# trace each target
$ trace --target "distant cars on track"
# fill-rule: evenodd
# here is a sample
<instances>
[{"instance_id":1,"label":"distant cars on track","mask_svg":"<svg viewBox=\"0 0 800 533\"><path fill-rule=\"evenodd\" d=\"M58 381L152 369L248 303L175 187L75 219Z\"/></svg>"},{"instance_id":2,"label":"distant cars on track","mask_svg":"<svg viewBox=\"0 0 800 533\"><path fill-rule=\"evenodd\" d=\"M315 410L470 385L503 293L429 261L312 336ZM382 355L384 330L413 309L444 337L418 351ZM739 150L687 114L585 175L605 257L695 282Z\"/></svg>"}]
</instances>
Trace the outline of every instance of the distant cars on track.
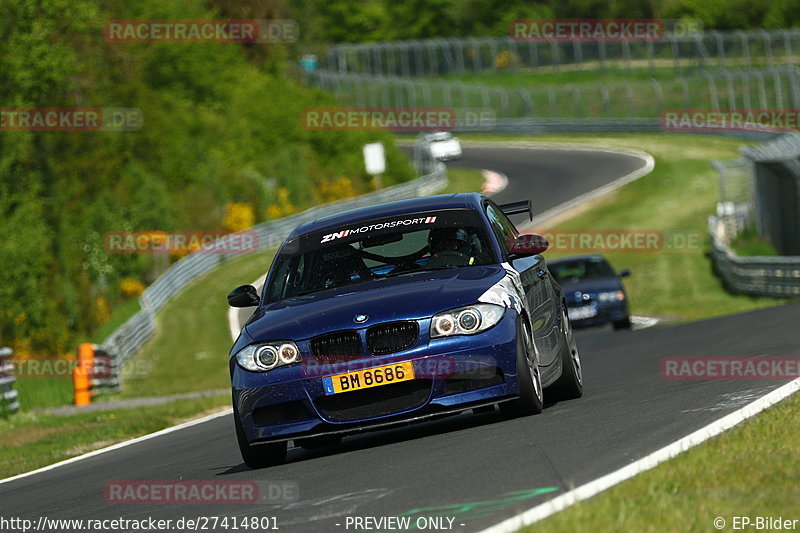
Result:
<instances>
[{"instance_id":1,"label":"distant cars on track","mask_svg":"<svg viewBox=\"0 0 800 533\"><path fill-rule=\"evenodd\" d=\"M231 307L257 307L230 351L230 369L236 434L244 462L254 468L282 463L290 440L306 448L338 442L345 435L476 409L499 407L510 415L537 414L546 400L580 398L583 386L580 358L568 315L566 297L551 275L541 254L548 242L539 236L519 233L506 215L532 212L528 201L499 206L483 195L474 193L433 196L376 205L319 219L296 228L279 249L267 276L262 296L251 286L240 286L227 296Z\"/></svg>"},{"instance_id":2,"label":"distant cars on track","mask_svg":"<svg viewBox=\"0 0 800 533\"><path fill-rule=\"evenodd\" d=\"M564 291L570 318L576 327L599 325L612 322L614 329L629 329L631 324L626 293L621 278L627 276L631 273L626 269L617 273L603 255L592 255L572 256L548 261L550 272Z\"/></svg>"},{"instance_id":3,"label":"distant cars on track","mask_svg":"<svg viewBox=\"0 0 800 533\"><path fill-rule=\"evenodd\" d=\"M425 135L424 140L429 148L430 154L433 159L444 162L460 159L462 156L462 148L459 140L449 132L436 132Z\"/></svg>"}]
</instances>

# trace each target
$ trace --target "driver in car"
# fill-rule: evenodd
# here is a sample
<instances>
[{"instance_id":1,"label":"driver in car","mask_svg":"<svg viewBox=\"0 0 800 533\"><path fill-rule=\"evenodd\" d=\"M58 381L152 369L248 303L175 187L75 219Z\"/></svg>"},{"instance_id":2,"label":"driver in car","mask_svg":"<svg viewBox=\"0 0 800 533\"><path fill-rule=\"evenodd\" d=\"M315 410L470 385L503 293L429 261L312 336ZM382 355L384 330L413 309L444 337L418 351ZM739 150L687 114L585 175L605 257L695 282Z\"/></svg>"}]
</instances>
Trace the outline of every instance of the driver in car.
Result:
<instances>
[{"instance_id":1,"label":"driver in car","mask_svg":"<svg viewBox=\"0 0 800 533\"><path fill-rule=\"evenodd\" d=\"M428 236L428 246L432 257L426 263L426 267L457 267L471 265L475 258L471 256L470 252L472 245L466 231L462 228L452 227L432 228Z\"/></svg>"}]
</instances>

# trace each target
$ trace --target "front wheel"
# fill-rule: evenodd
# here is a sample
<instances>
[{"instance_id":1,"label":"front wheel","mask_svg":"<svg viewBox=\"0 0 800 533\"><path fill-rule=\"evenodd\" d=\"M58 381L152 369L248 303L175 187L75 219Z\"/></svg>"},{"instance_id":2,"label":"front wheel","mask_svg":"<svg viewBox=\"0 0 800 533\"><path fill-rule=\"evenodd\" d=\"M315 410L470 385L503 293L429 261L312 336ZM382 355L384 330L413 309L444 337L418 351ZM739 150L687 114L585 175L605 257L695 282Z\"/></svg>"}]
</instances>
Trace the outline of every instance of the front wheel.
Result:
<instances>
[{"instance_id":1,"label":"front wheel","mask_svg":"<svg viewBox=\"0 0 800 533\"><path fill-rule=\"evenodd\" d=\"M285 460L287 452L287 442L283 442L264 444L251 446L247 440L235 409L233 415L234 417L237 439L241 455L244 462L250 468L255 469L282 464Z\"/></svg>"},{"instance_id":2,"label":"front wheel","mask_svg":"<svg viewBox=\"0 0 800 533\"><path fill-rule=\"evenodd\" d=\"M543 408L543 393L538 363L532 339L527 327L523 325L521 318L517 324L517 380L519 396L516 400L500 403L501 412L512 417L532 415L541 413Z\"/></svg>"}]
</instances>

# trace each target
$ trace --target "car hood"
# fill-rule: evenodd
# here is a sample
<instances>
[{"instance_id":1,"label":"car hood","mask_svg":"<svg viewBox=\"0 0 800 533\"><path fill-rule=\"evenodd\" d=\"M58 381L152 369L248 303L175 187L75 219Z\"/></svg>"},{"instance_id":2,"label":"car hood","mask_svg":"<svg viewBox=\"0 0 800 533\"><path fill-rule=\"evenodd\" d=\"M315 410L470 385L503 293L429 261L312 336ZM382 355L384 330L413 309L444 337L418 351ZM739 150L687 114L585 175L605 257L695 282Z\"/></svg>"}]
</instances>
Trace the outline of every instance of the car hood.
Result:
<instances>
[{"instance_id":1,"label":"car hood","mask_svg":"<svg viewBox=\"0 0 800 533\"><path fill-rule=\"evenodd\" d=\"M575 292L588 293L594 293L604 291L614 291L622 289L622 285L619 279L615 277L608 277L581 281L573 283L559 282L559 284L562 288L567 299L572 300Z\"/></svg>"},{"instance_id":2,"label":"car hood","mask_svg":"<svg viewBox=\"0 0 800 533\"><path fill-rule=\"evenodd\" d=\"M259 308L246 326L247 334L255 340L303 340L332 330L361 328L387 321L425 318L447 309L475 303L482 294L505 275L505 271L501 265L492 265L423 272L387 278L319 292L275 302ZM355 315L368 315L364 323L355 323Z\"/></svg>"}]
</instances>

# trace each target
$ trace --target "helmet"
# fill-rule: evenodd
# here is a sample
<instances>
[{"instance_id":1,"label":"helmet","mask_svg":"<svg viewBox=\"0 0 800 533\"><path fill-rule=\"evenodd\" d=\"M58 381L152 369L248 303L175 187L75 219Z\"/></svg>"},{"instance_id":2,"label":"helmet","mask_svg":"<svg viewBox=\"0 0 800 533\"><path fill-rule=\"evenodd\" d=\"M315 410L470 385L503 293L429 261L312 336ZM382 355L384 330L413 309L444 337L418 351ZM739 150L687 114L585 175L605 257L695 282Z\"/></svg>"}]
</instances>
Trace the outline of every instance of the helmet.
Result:
<instances>
[{"instance_id":1,"label":"helmet","mask_svg":"<svg viewBox=\"0 0 800 533\"><path fill-rule=\"evenodd\" d=\"M430 230L428 237L428 243L431 250L435 252L448 250L467 251L469 243L467 233L463 228L453 227L438 227Z\"/></svg>"}]
</instances>

